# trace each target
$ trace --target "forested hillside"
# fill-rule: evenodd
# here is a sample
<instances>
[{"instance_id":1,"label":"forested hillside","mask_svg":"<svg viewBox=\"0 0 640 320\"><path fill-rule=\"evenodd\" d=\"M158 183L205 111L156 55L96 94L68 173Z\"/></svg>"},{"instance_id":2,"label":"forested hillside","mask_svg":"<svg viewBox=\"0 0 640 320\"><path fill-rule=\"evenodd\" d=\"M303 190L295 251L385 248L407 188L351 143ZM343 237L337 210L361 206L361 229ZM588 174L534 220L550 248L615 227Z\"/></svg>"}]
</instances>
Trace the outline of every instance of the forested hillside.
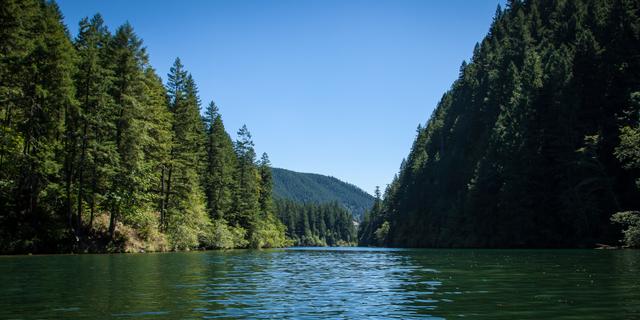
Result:
<instances>
[{"instance_id":1,"label":"forested hillside","mask_svg":"<svg viewBox=\"0 0 640 320\"><path fill-rule=\"evenodd\" d=\"M498 9L487 36L474 47L472 60L462 63L459 78L445 94L424 127L420 126L408 157L401 164L399 173L384 192L383 202L376 204L360 230L360 243L412 247L591 247L598 243L616 244L621 230L610 221L613 213L640 209L640 132L638 119L640 111L640 2L636 0L552 1L533 1L510 1L506 10ZM637 213L629 212L615 221L638 223Z\"/></svg>"},{"instance_id":2,"label":"forested hillside","mask_svg":"<svg viewBox=\"0 0 640 320\"><path fill-rule=\"evenodd\" d=\"M290 200L279 199L275 201L277 215L287 228L286 234L288 238L292 239L295 245L300 246L342 246L353 245L357 243L357 236L352 214L342 205L337 202L333 202L320 204L312 203L301 203Z\"/></svg>"},{"instance_id":3,"label":"forested hillside","mask_svg":"<svg viewBox=\"0 0 640 320\"><path fill-rule=\"evenodd\" d=\"M366 210L370 208L373 202L373 197L359 188L351 184L343 182L336 178L317 174L307 173L301 173L278 168L273 168L274 188L274 195L276 199L287 199L302 203L314 203L319 204L333 202L338 202L351 212L356 220L360 220Z\"/></svg>"},{"instance_id":4,"label":"forested hillside","mask_svg":"<svg viewBox=\"0 0 640 320\"><path fill-rule=\"evenodd\" d=\"M213 102L209 103L204 118L200 114L201 103L195 81L177 58L164 84L149 63L147 51L131 25L124 24L111 33L99 15L79 21L79 34L72 37L62 22L62 15L55 3L41 0L9 0L1 3L0 16L0 253L164 250L202 248L269 247L286 245L284 225L277 220L273 212L271 172L266 154L257 162L250 133L244 126L234 143L225 130L220 113Z\"/></svg>"}]
</instances>

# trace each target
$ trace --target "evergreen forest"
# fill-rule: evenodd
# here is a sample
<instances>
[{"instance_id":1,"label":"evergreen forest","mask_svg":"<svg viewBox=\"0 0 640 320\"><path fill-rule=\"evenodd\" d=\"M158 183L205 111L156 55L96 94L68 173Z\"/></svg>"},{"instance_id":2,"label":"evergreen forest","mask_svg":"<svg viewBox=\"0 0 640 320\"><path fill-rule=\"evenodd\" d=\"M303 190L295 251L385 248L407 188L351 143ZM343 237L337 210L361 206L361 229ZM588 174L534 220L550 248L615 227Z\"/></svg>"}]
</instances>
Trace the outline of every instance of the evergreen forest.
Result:
<instances>
[{"instance_id":1,"label":"evergreen forest","mask_svg":"<svg viewBox=\"0 0 640 320\"><path fill-rule=\"evenodd\" d=\"M357 234L352 215L344 206L337 202L319 203L302 203L290 200L278 199L275 202L277 215L286 227L286 232L287 238L292 239L294 245L299 246L351 246L357 244Z\"/></svg>"},{"instance_id":2,"label":"evergreen forest","mask_svg":"<svg viewBox=\"0 0 640 320\"><path fill-rule=\"evenodd\" d=\"M359 244L407 247L592 247L598 244L617 245L623 231L626 246L640 246L640 2L636 0L620 0L522 1L508 1L506 9L498 8L488 34L474 47L472 58L460 66L459 77L442 97L434 112L424 126L419 126L409 155L401 163L399 172L365 217L359 231Z\"/></svg>"},{"instance_id":3,"label":"evergreen forest","mask_svg":"<svg viewBox=\"0 0 640 320\"><path fill-rule=\"evenodd\" d=\"M178 57L164 79L152 68L146 47L129 22L111 30L99 14L79 20L77 34L71 35L55 2L42 0L5 0L0 7L0 253L129 252L212 249L354 245L404 247L545 248L616 246L640 247L640 3L636 0L508 0L505 8L498 6L487 35L474 46L470 60L461 62L458 78L444 95L425 124L418 125L412 147L384 192L376 188L375 197L335 178L272 168L267 154L257 155L250 130L244 125L232 137L226 129L216 102L201 101L197 82Z\"/></svg>"},{"instance_id":4,"label":"evergreen forest","mask_svg":"<svg viewBox=\"0 0 640 320\"><path fill-rule=\"evenodd\" d=\"M361 189L354 185L340 180L334 177L311 173L302 173L279 168L272 168L273 178L274 182L273 191L274 199L279 199L292 200L301 203L311 203L322 204L336 202L340 204L350 212L355 220L361 220L365 211L369 210L373 204L373 197Z\"/></svg>"},{"instance_id":5,"label":"evergreen forest","mask_svg":"<svg viewBox=\"0 0 640 320\"><path fill-rule=\"evenodd\" d=\"M164 83L149 62L149 54L131 25L126 23L111 32L99 14L79 21L79 33L71 36L62 21L62 15L55 2L36 0L9 0L1 2L0 15L0 253L160 251L209 248L280 247L290 243L285 237L285 226L276 218L272 199L272 175L267 154L257 159L251 135L246 126L240 129L234 141L226 131L218 108L214 102L207 103L202 117L197 84L180 59L176 59Z\"/></svg>"}]
</instances>

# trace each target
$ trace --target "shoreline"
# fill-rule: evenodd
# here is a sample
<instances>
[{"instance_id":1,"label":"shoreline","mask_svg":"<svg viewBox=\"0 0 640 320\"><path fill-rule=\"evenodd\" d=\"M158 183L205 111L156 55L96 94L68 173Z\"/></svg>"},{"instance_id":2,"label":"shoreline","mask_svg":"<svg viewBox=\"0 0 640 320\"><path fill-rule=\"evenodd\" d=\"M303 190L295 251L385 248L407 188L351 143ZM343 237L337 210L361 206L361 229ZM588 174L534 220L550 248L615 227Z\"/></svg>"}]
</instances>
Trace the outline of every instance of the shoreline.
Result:
<instances>
[{"instance_id":1,"label":"shoreline","mask_svg":"<svg viewBox=\"0 0 640 320\"><path fill-rule=\"evenodd\" d=\"M571 250L584 251L603 250L607 251L611 250L616 251L630 251L639 250L636 248L614 247L575 248L483 248L436 248L414 247L385 247L359 246L293 246L265 248L244 248L212 249L183 250L161 251L127 252L93 252L71 253L28 253L6 254L0 254L0 258L7 257L34 256L57 256L98 255L124 255L129 254L133 255L150 254L179 253L214 252L241 251L285 250L293 248L304 249L321 249L344 248L351 248L356 249L358 248L372 250L380 249L399 250L445 250L462 251L466 250L489 251L495 250L502 251L567 251Z\"/></svg>"}]
</instances>

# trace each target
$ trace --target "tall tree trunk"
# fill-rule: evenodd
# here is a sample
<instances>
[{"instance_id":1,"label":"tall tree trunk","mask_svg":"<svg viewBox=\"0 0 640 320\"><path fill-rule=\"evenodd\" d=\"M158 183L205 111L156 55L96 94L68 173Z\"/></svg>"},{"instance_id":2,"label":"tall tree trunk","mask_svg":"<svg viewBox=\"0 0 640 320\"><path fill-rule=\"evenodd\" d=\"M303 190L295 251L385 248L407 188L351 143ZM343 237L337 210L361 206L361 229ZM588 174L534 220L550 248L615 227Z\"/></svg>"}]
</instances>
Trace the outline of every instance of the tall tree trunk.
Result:
<instances>
[{"instance_id":1,"label":"tall tree trunk","mask_svg":"<svg viewBox=\"0 0 640 320\"><path fill-rule=\"evenodd\" d=\"M73 223L72 211L71 192L71 178L70 169L67 169L66 177L65 182L65 190L66 198L65 200L66 204L65 204L69 228L75 232L75 229Z\"/></svg>"},{"instance_id":2,"label":"tall tree trunk","mask_svg":"<svg viewBox=\"0 0 640 320\"><path fill-rule=\"evenodd\" d=\"M90 232L92 230L95 213L95 199L97 184L96 171L96 167L94 164L92 171L92 180L90 204L90 218L88 226Z\"/></svg>"},{"instance_id":3,"label":"tall tree trunk","mask_svg":"<svg viewBox=\"0 0 640 320\"><path fill-rule=\"evenodd\" d=\"M66 155L64 167L65 167L65 193L66 197L65 202L65 208L67 216L68 226L74 233L77 237L77 226L74 226L72 197L71 196L72 192L73 174L73 163L75 159L75 144L73 131L70 128L76 127L72 123L69 107L68 105L65 109L65 123L67 130L65 142L65 147Z\"/></svg>"},{"instance_id":4,"label":"tall tree trunk","mask_svg":"<svg viewBox=\"0 0 640 320\"><path fill-rule=\"evenodd\" d=\"M160 208L160 223L161 229L163 225L164 227L165 215L165 168L163 164L161 171L161 180L160 201L161 199Z\"/></svg>"},{"instance_id":5,"label":"tall tree trunk","mask_svg":"<svg viewBox=\"0 0 640 320\"><path fill-rule=\"evenodd\" d=\"M98 164L97 157L98 153L97 150L97 146L100 142L98 138L98 132L97 125L93 124L94 138L95 142L93 145L93 159L91 185L91 189L90 212L90 218L88 226L90 231L92 230L95 213L95 201L97 190L97 168Z\"/></svg>"},{"instance_id":6,"label":"tall tree trunk","mask_svg":"<svg viewBox=\"0 0 640 320\"><path fill-rule=\"evenodd\" d=\"M170 195L171 191L171 183L172 171L172 167L170 164L168 171L167 185L167 189L165 194L165 198L164 203L165 201L165 206L168 206L169 204ZM165 213L164 225L162 226L164 231L165 229L166 231L168 224L166 215Z\"/></svg>"},{"instance_id":7,"label":"tall tree trunk","mask_svg":"<svg viewBox=\"0 0 640 320\"><path fill-rule=\"evenodd\" d=\"M83 130L83 134L81 150L81 154L80 161L78 169L78 179L77 210L76 223L77 233L80 233L82 230L82 218L83 208L82 201L83 203L84 183L84 171L86 159L87 137L88 126L86 122L85 122Z\"/></svg>"},{"instance_id":8,"label":"tall tree trunk","mask_svg":"<svg viewBox=\"0 0 640 320\"><path fill-rule=\"evenodd\" d=\"M84 171L86 159L86 154L88 135L88 119L86 119L91 111L89 103L89 92L90 88L88 79L84 82L86 83L85 88L84 104L86 113L83 126L82 136L81 155L78 168L78 182L77 205L76 228L76 234L80 234L82 231L83 196L84 190ZM87 76L91 74L91 68L86 72Z\"/></svg>"},{"instance_id":9,"label":"tall tree trunk","mask_svg":"<svg viewBox=\"0 0 640 320\"><path fill-rule=\"evenodd\" d=\"M12 110L11 108L12 104L8 102L5 117L3 125L5 128L9 128L11 125L11 118ZM4 156L5 150L1 150L0 155L0 168L2 168L4 164ZM2 148L4 149L5 146L3 144Z\"/></svg>"},{"instance_id":10,"label":"tall tree trunk","mask_svg":"<svg viewBox=\"0 0 640 320\"><path fill-rule=\"evenodd\" d=\"M33 119L37 102L33 96L32 99L27 120L27 128L25 133L23 149L23 157L28 163L21 166L21 173L20 184L17 189L19 202L20 202L20 209L24 209L25 215L30 216L33 211L33 188L32 184L33 164L30 158L32 138L33 134ZM27 192L27 203L24 203L24 192Z\"/></svg>"},{"instance_id":11,"label":"tall tree trunk","mask_svg":"<svg viewBox=\"0 0 640 320\"><path fill-rule=\"evenodd\" d=\"M114 237L116 220L117 210L118 209L113 209L110 215L110 219L108 231L109 237L110 240L113 241Z\"/></svg>"}]
</instances>

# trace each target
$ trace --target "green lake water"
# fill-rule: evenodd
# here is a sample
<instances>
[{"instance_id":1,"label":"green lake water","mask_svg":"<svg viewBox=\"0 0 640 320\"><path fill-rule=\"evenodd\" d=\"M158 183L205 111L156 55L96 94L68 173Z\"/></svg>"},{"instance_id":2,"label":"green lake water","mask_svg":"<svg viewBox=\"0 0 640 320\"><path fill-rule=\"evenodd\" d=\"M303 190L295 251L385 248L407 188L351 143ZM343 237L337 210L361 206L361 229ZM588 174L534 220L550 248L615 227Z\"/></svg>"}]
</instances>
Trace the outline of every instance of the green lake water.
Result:
<instances>
[{"instance_id":1,"label":"green lake water","mask_svg":"<svg viewBox=\"0 0 640 320\"><path fill-rule=\"evenodd\" d=\"M293 248L280 250L249 250L145 254L20 256L0 256L0 319L236 319L240 318L305 319L415 318L530 319L640 319L640 251L562 250L423 250L344 248Z\"/></svg>"}]
</instances>

